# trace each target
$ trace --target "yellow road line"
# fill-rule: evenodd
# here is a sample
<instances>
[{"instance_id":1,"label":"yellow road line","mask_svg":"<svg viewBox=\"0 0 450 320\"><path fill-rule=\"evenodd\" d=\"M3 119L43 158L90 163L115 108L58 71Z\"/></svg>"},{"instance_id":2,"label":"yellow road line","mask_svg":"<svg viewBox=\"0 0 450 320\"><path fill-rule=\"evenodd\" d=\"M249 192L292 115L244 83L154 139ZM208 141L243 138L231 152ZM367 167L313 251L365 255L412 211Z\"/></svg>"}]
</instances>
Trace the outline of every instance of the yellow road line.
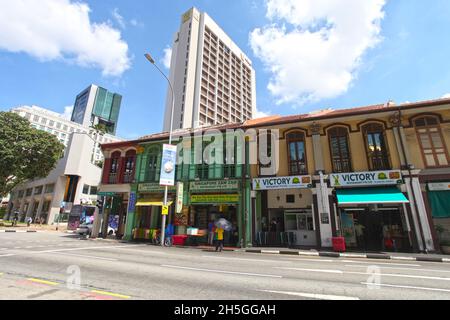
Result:
<instances>
[{"instance_id":1,"label":"yellow road line","mask_svg":"<svg viewBox=\"0 0 450 320\"><path fill-rule=\"evenodd\" d=\"M26 280L38 283L50 285L54 285L55 286L60 284L55 282L49 281L38 279L33 278L29 278Z\"/></svg>"},{"instance_id":2,"label":"yellow road line","mask_svg":"<svg viewBox=\"0 0 450 320\"><path fill-rule=\"evenodd\" d=\"M99 294L104 295L110 296L117 297L125 299L129 299L132 297L128 296L114 293L104 291L96 290L92 290L91 292Z\"/></svg>"}]
</instances>

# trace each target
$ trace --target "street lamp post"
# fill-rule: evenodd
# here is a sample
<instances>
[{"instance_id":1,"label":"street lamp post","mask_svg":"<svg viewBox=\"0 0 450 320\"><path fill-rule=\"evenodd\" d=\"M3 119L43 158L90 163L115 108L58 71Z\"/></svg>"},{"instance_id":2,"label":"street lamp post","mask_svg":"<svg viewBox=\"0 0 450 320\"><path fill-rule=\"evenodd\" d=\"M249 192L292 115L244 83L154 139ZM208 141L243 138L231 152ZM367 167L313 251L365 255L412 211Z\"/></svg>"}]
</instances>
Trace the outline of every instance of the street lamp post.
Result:
<instances>
[{"instance_id":1,"label":"street lamp post","mask_svg":"<svg viewBox=\"0 0 450 320\"><path fill-rule=\"evenodd\" d=\"M170 122L169 141L169 145L173 144L172 143L173 118L174 114L174 99L175 99L173 87L169 79L161 69L156 65L155 61L151 56L150 54L146 53L145 56L148 61L155 66L155 67L164 77L167 81L169 85L171 92L172 96L171 117ZM161 240L161 246L164 246L165 240L166 215L163 215L162 218ZM166 184L164 194L164 206L167 206L168 202L168 187Z\"/></svg>"}]
</instances>

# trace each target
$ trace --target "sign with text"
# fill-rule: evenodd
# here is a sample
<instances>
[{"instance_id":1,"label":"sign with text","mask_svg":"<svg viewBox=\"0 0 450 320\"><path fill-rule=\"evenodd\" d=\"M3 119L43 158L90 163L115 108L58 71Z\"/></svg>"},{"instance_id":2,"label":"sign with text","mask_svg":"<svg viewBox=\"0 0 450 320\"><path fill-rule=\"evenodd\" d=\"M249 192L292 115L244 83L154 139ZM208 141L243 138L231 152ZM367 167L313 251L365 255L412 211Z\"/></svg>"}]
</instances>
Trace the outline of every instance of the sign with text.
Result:
<instances>
[{"instance_id":1,"label":"sign with text","mask_svg":"<svg viewBox=\"0 0 450 320\"><path fill-rule=\"evenodd\" d=\"M143 183L138 185L138 189L140 192L155 193L164 192L164 187L160 185L157 183ZM173 186L169 186L169 191L174 191L177 189Z\"/></svg>"},{"instance_id":2,"label":"sign with text","mask_svg":"<svg viewBox=\"0 0 450 320\"><path fill-rule=\"evenodd\" d=\"M161 166L160 185L165 186L175 186L175 172L176 162L177 150L177 146L165 144L163 146L163 150Z\"/></svg>"},{"instance_id":3,"label":"sign with text","mask_svg":"<svg viewBox=\"0 0 450 320\"><path fill-rule=\"evenodd\" d=\"M168 215L169 213L169 206L162 206L162 215Z\"/></svg>"},{"instance_id":4,"label":"sign with text","mask_svg":"<svg viewBox=\"0 0 450 320\"><path fill-rule=\"evenodd\" d=\"M219 180L215 181L196 181L190 182L190 192L204 192L202 191L211 192L212 190L216 191L227 190L237 190L239 187L239 181L237 180Z\"/></svg>"},{"instance_id":5,"label":"sign with text","mask_svg":"<svg viewBox=\"0 0 450 320\"><path fill-rule=\"evenodd\" d=\"M239 202L239 194L232 194L210 195L204 194L202 195L191 195L191 203L194 204L234 204Z\"/></svg>"},{"instance_id":6,"label":"sign with text","mask_svg":"<svg viewBox=\"0 0 450 320\"><path fill-rule=\"evenodd\" d=\"M177 185L176 204L176 213L181 213L183 208L183 198L184 186L183 182L178 182Z\"/></svg>"},{"instance_id":7,"label":"sign with text","mask_svg":"<svg viewBox=\"0 0 450 320\"><path fill-rule=\"evenodd\" d=\"M253 190L262 190L285 189L301 189L312 188L312 180L311 176L292 176L288 177L281 177L265 178L261 178L253 179Z\"/></svg>"},{"instance_id":8,"label":"sign with text","mask_svg":"<svg viewBox=\"0 0 450 320\"><path fill-rule=\"evenodd\" d=\"M430 191L443 191L450 190L450 182L441 182L439 183L429 183L428 186Z\"/></svg>"},{"instance_id":9,"label":"sign with text","mask_svg":"<svg viewBox=\"0 0 450 320\"><path fill-rule=\"evenodd\" d=\"M135 192L131 192L129 198L128 208L128 212L133 212L135 211L136 199L136 194Z\"/></svg>"},{"instance_id":10,"label":"sign with text","mask_svg":"<svg viewBox=\"0 0 450 320\"><path fill-rule=\"evenodd\" d=\"M393 170L389 171L362 172L348 173L330 174L330 183L331 187L363 186L384 185L395 185L403 183L401 171L397 170Z\"/></svg>"}]
</instances>

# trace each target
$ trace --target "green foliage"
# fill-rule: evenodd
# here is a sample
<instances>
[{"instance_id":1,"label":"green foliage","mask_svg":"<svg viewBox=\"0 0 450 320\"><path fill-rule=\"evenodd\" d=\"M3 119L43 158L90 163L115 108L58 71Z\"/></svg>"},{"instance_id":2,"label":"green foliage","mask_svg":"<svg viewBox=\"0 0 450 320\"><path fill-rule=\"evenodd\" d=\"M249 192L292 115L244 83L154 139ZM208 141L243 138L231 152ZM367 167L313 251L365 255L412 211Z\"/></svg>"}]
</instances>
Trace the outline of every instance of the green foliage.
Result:
<instances>
[{"instance_id":1,"label":"green foliage","mask_svg":"<svg viewBox=\"0 0 450 320\"><path fill-rule=\"evenodd\" d=\"M6 212L6 208L4 207L0 207L0 219L3 219L4 215L5 217Z\"/></svg>"},{"instance_id":2,"label":"green foliage","mask_svg":"<svg viewBox=\"0 0 450 320\"><path fill-rule=\"evenodd\" d=\"M90 127L98 134L103 135L107 133L107 128L105 124L97 124Z\"/></svg>"},{"instance_id":3,"label":"green foliage","mask_svg":"<svg viewBox=\"0 0 450 320\"><path fill-rule=\"evenodd\" d=\"M12 112L0 112L0 197L5 196L17 185L27 180L45 177L55 167L63 152L64 146L56 137L46 132L32 128L27 120Z\"/></svg>"}]
</instances>

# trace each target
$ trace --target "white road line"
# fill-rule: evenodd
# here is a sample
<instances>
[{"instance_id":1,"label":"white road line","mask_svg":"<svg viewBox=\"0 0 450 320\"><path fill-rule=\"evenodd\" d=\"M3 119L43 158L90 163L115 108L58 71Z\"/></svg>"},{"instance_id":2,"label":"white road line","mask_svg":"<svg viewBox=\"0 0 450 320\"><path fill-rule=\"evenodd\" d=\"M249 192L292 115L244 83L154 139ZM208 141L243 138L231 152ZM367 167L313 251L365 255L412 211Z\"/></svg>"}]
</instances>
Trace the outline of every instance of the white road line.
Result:
<instances>
[{"instance_id":1,"label":"white road line","mask_svg":"<svg viewBox=\"0 0 450 320\"><path fill-rule=\"evenodd\" d=\"M424 279L431 280L435 280L450 281L450 278L442 277L423 276L417 275L394 274L389 274L381 273L380 276L385 277L392 277L407 278ZM374 274L373 273L369 273L353 272L343 272L346 274L353 274L370 276Z\"/></svg>"},{"instance_id":2,"label":"white road line","mask_svg":"<svg viewBox=\"0 0 450 320\"><path fill-rule=\"evenodd\" d=\"M14 247L14 249L22 249L22 247Z\"/></svg>"},{"instance_id":3,"label":"white road line","mask_svg":"<svg viewBox=\"0 0 450 320\"><path fill-rule=\"evenodd\" d=\"M282 291L262 290L258 290L256 291L271 293L282 294L287 295L296 296L314 299L325 300L361 300L357 297L345 296L330 295L320 294L308 293L296 292Z\"/></svg>"},{"instance_id":4,"label":"white road line","mask_svg":"<svg viewBox=\"0 0 450 320\"><path fill-rule=\"evenodd\" d=\"M281 260L297 261L314 262L324 262L331 263L336 261L337 260L320 259L313 259L295 258L285 258Z\"/></svg>"},{"instance_id":5,"label":"white road line","mask_svg":"<svg viewBox=\"0 0 450 320\"><path fill-rule=\"evenodd\" d=\"M217 259L226 260L247 261L254 262L260 262L275 263L277 264L281 262L284 263L290 263L290 261L271 260L255 259L236 258L228 257L219 257L211 255L203 255L200 257L205 258Z\"/></svg>"},{"instance_id":6,"label":"white road line","mask_svg":"<svg viewBox=\"0 0 450 320\"><path fill-rule=\"evenodd\" d=\"M433 272L437 272L450 273L450 270L446 270L428 269L408 268L394 267L388 267L382 266L379 268L383 269L402 270L414 271ZM367 266L365 265L345 265L346 267L361 268L367 268Z\"/></svg>"},{"instance_id":7,"label":"white road line","mask_svg":"<svg viewBox=\"0 0 450 320\"><path fill-rule=\"evenodd\" d=\"M161 265L161 267L179 269L188 270L199 271L216 273L231 274L243 275L252 276L262 277L277 278L282 278L282 276L276 275L264 274L248 273L229 271L222 270L218 270L199 268L185 267L181 266L169 265Z\"/></svg>"},{"instance_id":8,"label":"white road line","mask_svg":"<svg viewBox=\"0 0 450 320\"><path fill-rule=\"evenodd\" d=\"M95 256L85 255L73 254L62 252L56 252L56 254L58 254L70 256L86 258L93 259L103 260L110 261L118 261L118 259L111 258L107 258Z\"/></svg>"},{"instance_id":9,"label":"white road line","mask_svg":"<svg viewBox=\"0 0 450 320\"><path fill-rule=\"evenodd\" d=\"M392 263L374 262L376 261L370 262L359 261L349 260L336 260L346 263L364 264L375 265L382 265L401 266L407 266L416 267L420 267L423 265L415 264L406 264Z\"/></svg>"},{"instance_id":10,"label":"white road line","mask_svg":"<svg viewBox=\"0 0 450 320\"><path fill-rule=\"evenodd\" d=\"M91 249L119 249L138 246L144 246L142 245L129 245L127 246L108 246L88 247L73 248L63 249L46 250L40 251L27 251L15 254L12 254L0 255L0 258L3 257L15 256L28 255L40 254L51 253L61 252L70 251L93 250Z\"/></svg>"},{"instance_id":11,"label":"white road line","mask_svg":"<svg viewBox=\"0 0 450 320\"><path fill-rule=\"evenodd\" d=\"M279 267L273 267L276 269L290 270L299 271L313 272L324 273L343 274L344 272L340 270L322 269L316 269L298 268Z\"/></svg>"},{"instance_id":12,"label":"white road line","mask_svg":"<svg viewBox=\"0 0 450 320\"><path fill-rule=\"evenodd\" d=\"M377 286L387 287L400 288L410 289L421 290L430 291L449 292L450 294L450 290L448 289L432 288L422 287L408 286L398 285L382 284L378 284L362 282L360 283L364 285Z\"/></svg>"}]
</instances>

